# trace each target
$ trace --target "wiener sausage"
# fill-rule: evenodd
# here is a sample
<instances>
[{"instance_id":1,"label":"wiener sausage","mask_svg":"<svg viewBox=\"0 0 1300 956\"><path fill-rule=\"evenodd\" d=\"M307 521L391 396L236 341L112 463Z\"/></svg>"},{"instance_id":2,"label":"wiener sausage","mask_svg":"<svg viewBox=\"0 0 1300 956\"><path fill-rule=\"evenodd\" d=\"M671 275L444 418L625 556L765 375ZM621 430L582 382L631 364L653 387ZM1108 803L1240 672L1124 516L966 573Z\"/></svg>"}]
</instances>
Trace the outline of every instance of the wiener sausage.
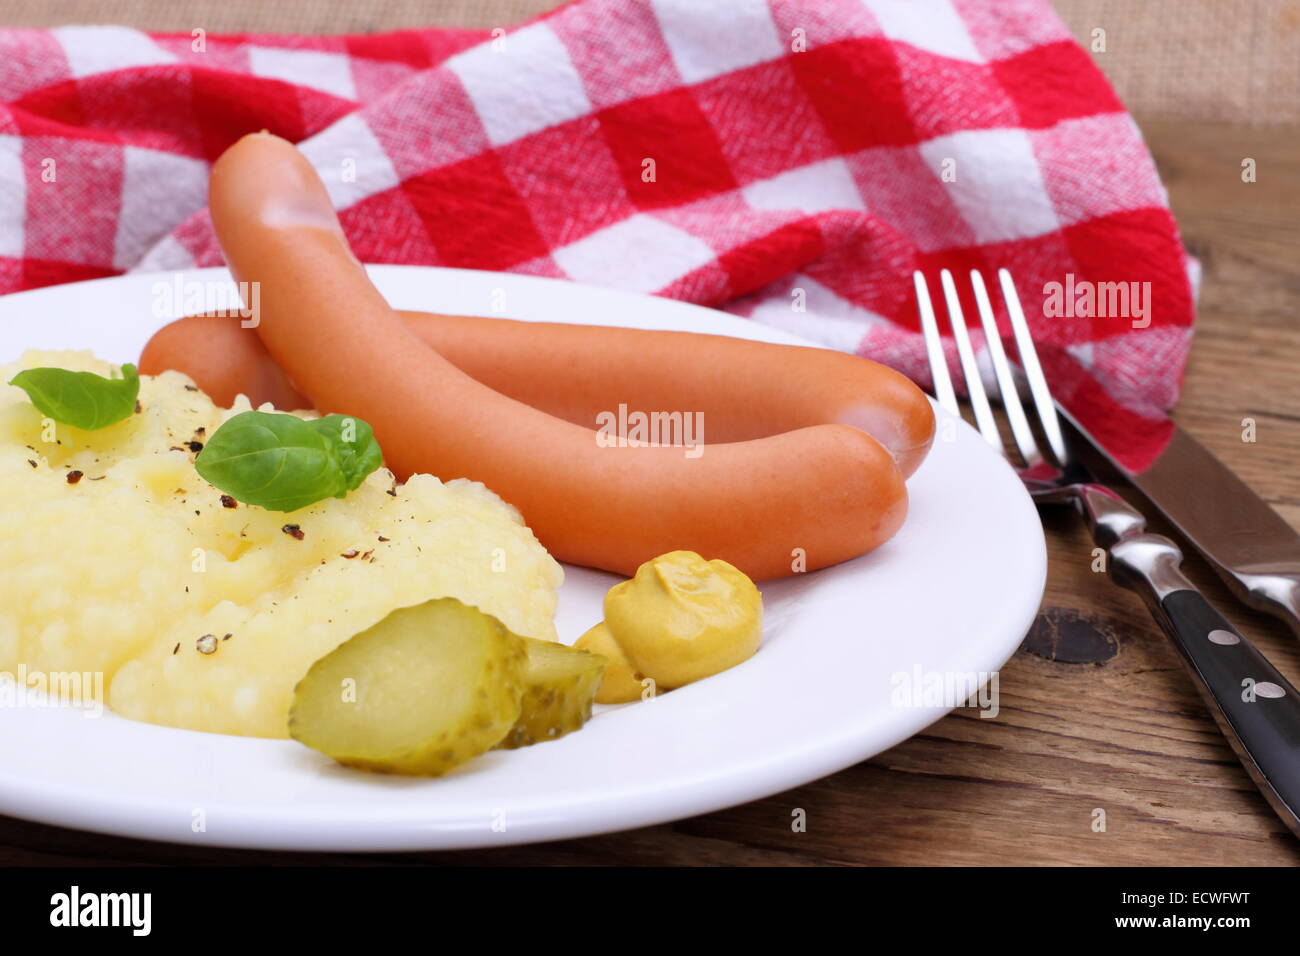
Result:
<instances>
[{"instance_id":1,"label":"wiener sausage","mask_svg":"<svg viewBox=\"0 0 1300 956\"><path fill-rule=\"evenodd\" d=\"M702 413L708 441L743 441L819 424L849 424L868 432L891 451L905 476L910 476L926 455L934 432L934 413L919 388L899 373L869 360L827 349L784 346L707 334L399 312L414 334L471 377L497 391L570 422L594 428L599 414L623 404L630 410L689 410ZM187 373L217 402L228 405L242 392L256 404L269 400L282 409L309 405L261 345L255 333L230 316L193 316L168 324L151 339L140 358L140 370L151 375L170 367Z\"/></svg>"},{"instance_id":2,"label":"wiener sausage","mask_svg":"<svg viewBox=\"0 0 1300 956\"><path fill-rule=\"evenodd\" d=\"M255 407L269 401L281 410L307 409L311 404L293 386L288 377L274 361L254 331L241 325L241 318L217 315L195 315L174 321L160 329L151 337L141 354L138 369L142 374L155 375L168 370L183 371L218 405L229 408L239 394L246 395Z\"/></svg>"},{"instance_id":3,"label":"wiener sausage","mask_svg":"<svg viewBox=\"0 0 1300 956\"><path fill-rule=\"evenodd\" d=\"M243 137L220 157L211 171L210 205L217 238L236 281L259 283L261 312L257 335L290 379L320 412L355 415L371 423L388 465L400 479L418 472L480 481L517 507L540 541L561 560L629 575L649 557L680 548L726 559L757 580L830 565L866 553L892 536L905 520L907 497L903 476L887 449L864 431L843 424L822 424L753 440L711 445L693 459L679 447L600 443L597 432L553 416L489 388L428 347L385 302L349 249L323 184L301 153L283 139L261 132Z\"/></svg>"}]
</instances>

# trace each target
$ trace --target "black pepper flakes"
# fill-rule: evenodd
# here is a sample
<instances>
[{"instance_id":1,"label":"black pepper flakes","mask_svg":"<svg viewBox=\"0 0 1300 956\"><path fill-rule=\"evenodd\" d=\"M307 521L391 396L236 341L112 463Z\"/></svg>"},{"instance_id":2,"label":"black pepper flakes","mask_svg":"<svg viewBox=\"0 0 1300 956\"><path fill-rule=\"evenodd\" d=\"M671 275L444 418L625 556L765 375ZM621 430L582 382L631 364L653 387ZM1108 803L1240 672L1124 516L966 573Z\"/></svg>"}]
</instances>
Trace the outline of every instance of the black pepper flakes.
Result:
<instances>
[{"instance_id":1,"label":"black pepper flakes","mask_svg":"<svg viewBox=\"0 0 1300 956\"><path fill-rule=\"evenodd\" d=\"M358 556L359 550L355 548L351 548L346 551L341 552L340 556L346 559L352 559Z\"/></svg>"},{"instance_id":2,"label":"black pepper flakes","mask_svg":"<svg viewBox=\"0 0 1300 956\"><path fill-rule=\"evenodd\" d=\"M193 440L186 443L187 446L190 451L196 453L201 452L204 446L203 442Z\"/></svg>"},{"instance_id":3,"label":"black pepper flakes","mask_svg":"<svg viewBox=\"0 0 1300 956\"><path fill-rule=\"evenodd\" d=\"M135 414L140 414L142 411L142 406L138 398L135 403L134 410Z\"/></svg>"},{"instance_id":4,"label":"black pepper flakes","mask_svg":"<svg viewBox=\"0 0 1300 956\"><path fill-rule=\"evenodd\" d=\"M186 384L184 386L185 390L193 392L197 392L199 389L195 385Z\"/></svg>"},{"instance_id":5,"label":"black pepper flakes","mask_svg":"<svg viewBox=\"0 0 1300 956\"><path fill-rule=\"evenodd\" d=\"M176 655L179 651L181 646L179 642L175 645L173 652L173 655Z\"/></svg>"},{"instance_id":6,"label":"black pepper flakes","mask_svg":"<svg viewBox=\"0 0 1300 956\"><path fill-rule=\"evenodd\" d=\"M33 468L37 468L38 466L37 462L31 459L27 459L28 464Z\"/></svg>"},{"instance_id":7,"label":"black pepper flakes","mask_svg":"<svg viewBox=\"0 0 1300 956\"><path fill-rule=\"evenodd\" d=\"M222 494L220 497L220 501L223 507L229 509L233 509L237 507L237 502L233 497L227 494Z\"/></svg>"},{"instance_id":8,"label":"black pepper flakes","mask_svg":"<svg viewBox=\"0 0 1300 956\"><path fill-rule=\"evenodd\" d=\"M77 484L83 476L83 472L79 470L70 470L65 477L68 484Z\"/></svg>"},{"instance_id":9,"label":"black pepper flakes","mask_svg":"<svg viewBox=\"0 0 1300 956\"><path fill-rule=\"evenodd\" d=\"M305 533L298 524L285 524L281 531L300 541L305 538Z\"/></svg>"}]
</instances>

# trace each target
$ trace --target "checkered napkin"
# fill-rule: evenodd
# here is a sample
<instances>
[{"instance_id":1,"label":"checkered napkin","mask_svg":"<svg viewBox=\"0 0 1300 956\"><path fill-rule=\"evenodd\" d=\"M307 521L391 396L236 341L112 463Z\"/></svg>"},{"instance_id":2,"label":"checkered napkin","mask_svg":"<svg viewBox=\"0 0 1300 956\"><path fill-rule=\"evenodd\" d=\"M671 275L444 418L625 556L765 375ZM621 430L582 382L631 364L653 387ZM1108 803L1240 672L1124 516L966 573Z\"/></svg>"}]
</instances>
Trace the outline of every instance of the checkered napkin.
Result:
<instances>
[{"instance_id":1,"label":"checkered napkin","mask_svg":"<svg viewBox=\"0 0 1300 956\"><path fill-rule=\"evenodd\" d=\"M222 262L204 206L209 164L240 135L264 128L297 142L321 171L357 254L363 261L445 265L564 278L713 305L894 366L928 386L911 273L983 269L1009 268L1016 278L1056 394L1102 434L1127 436L1135 462L1150 453L1176 397L1189 343L1194 301L1189 265L1149 153L1110 86L1043 0L582 0L509 32L425 30L350 37L148 35L119 26L0 31L0 292L138 270L173 270ZM1085 289L1115 312L1114 282L1135 293L1124 314L1080 315Z\"/></svg>"}]
</instances>

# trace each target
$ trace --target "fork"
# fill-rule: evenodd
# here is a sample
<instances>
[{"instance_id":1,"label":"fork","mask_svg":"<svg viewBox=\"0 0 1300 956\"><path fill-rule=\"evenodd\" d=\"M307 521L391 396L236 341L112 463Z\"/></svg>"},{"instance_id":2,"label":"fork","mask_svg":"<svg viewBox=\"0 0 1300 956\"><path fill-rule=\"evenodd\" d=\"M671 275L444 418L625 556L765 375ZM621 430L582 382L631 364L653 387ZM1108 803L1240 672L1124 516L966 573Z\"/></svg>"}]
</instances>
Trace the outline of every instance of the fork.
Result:
<instances>
[{"instance_id":1,"label":"fork","mask_svg":"<svg viewBox=\"0 0 1300 956\"><path fill-rule=\"evenodd\" d=\"M972 269L970 277L998 393L1021 464L1011 463L1037 506L1070 505L1082 515L1096 544L1107 552L1115 581L1140 595L1174 646L1220 728L1256 785L1288 828L1300 837L1300 695L1281 673L1224 618L1181 571L1182 552L1172 539L1147 531L1144 517L1116 492L1097 481L1075 452L1063 431L1012 277L1005 268L997 273L1033 412L1048 448L1041 448L1026 413L981 273ZM946 268L940 275L943 296L976 427L987 442L1011 461L983 385L953 275ZM925 277L918 271L913 276L937 403L957 418L960 413Z\"/></svg>"}]
</instances>

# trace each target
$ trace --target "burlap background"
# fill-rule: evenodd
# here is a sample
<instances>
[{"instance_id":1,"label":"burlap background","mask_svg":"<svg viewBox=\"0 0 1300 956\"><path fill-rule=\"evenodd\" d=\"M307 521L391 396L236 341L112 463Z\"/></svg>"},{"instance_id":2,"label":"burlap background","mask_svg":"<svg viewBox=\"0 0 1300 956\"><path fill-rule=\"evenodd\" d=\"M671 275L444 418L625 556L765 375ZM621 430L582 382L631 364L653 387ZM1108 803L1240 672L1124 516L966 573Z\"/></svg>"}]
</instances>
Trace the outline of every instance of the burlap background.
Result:
<instances>
[{"instance_id":1,"label":"burlap background","mask_svg":"<svg viewBox=\"0 0 1300 956\"><path fill-rule=\"evenodd\" d=\"M1132 111L1141 118L1171 117L1273 124L1300 124L1300 0L1055 0L1055 6L1087 48L1092 48L1095 29L1105 30L1105 51L1093 54ZM558 0L187 0L0 0L0 26L44 26L71 23L120 23L153 30L188 31L198 26L213 32L347 33L432 25L479 27L508 26L558 4Z\"/></svg>"}]
</instances>

